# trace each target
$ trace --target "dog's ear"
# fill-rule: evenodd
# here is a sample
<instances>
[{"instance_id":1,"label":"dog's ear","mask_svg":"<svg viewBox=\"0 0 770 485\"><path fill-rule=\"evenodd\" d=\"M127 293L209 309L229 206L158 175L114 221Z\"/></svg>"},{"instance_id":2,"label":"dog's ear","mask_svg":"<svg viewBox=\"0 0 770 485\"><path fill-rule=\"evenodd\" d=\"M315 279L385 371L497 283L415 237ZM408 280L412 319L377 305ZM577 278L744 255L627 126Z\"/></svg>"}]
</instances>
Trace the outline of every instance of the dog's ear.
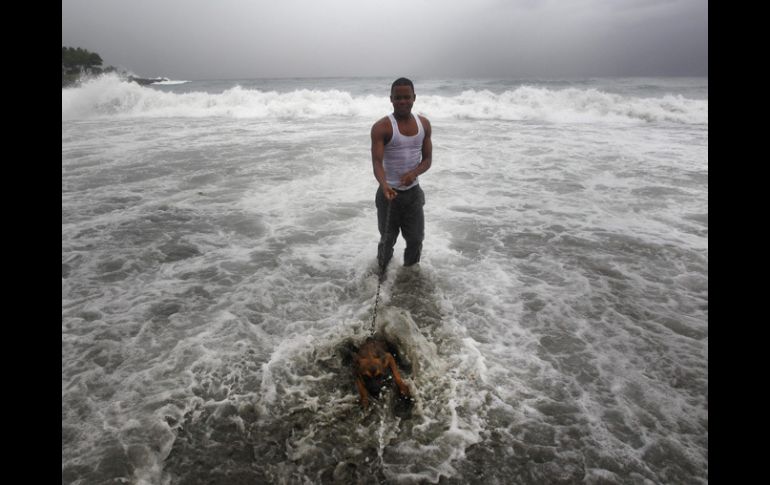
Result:
<instances>
[{"instance_id":1,"label":"dog's ear","mask_svg":"<svg viewBox=\"0 0 770 485\"><path fill-rule=\"evenodd\" d=\"M388 351L394 358L398 367L409 374L413 370L410 362L404 358L402 356L395 344L390 342L386 342L386 344Z\"/></svg>"},{"instance_id":2,"label":"dog's ear","mask_svg":"<svg viewBox=\"0 0 770 485\"><path fill-rule=\"evenodd\" d=\"M390 353L394 358L399 366L400 368L402 361L401 355L400 353L397 346L394 344L390 342L386 342L386 346L388 353Z\"/></svg>"},{"instance_id":3,"label":"dog's ear","mask_svg":"<svg viewBox=\"0 0 770 485\"><path fill-rule=\"evenodd\" d=\"M354 361L353 357L357 351L356 347L352 341L348 340L340 346L337 350L338 354L340 355L343 366L350 366Z\"/></svg>"},{"instance_id":4,"label":"dog's ear","mask_svg":"<svg viewBox=\"0 0 770 485\"><path fill-rule=\"evenodd\" d=\"M394 358L398 359L398 350L396 346L392 343L389 341L385 341L385 345L388 352L394 356Z\"/></svg>"}]
</instances>

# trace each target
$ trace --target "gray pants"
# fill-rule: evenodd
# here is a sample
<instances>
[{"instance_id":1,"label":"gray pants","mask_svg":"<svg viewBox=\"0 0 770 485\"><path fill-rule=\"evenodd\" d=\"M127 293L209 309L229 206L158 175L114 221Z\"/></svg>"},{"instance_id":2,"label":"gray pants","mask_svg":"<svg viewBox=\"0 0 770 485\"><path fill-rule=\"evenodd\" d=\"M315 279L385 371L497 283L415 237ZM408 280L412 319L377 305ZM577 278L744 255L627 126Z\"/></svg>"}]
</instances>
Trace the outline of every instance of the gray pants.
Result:
<instances>
[{"instance_id":1,"label":"gray pants","mask_svg":"<svg viewBox=\"0 0 770 485\"><path fill-rule=\"evenodd\" d=\"M418 184L417 186L402 192L398 192L398 196L390 202L387 201L381 188L378 188L375 198L378 217L378 226L381 238L378 247L378 264L383 271L392 257L394 245L401 230L406 243L406 248L404 252L404 266L410 266L420 261L421 250L424 237L424 219L423 208L425 201L424 193Z\"/></svg>"}]
</instances>

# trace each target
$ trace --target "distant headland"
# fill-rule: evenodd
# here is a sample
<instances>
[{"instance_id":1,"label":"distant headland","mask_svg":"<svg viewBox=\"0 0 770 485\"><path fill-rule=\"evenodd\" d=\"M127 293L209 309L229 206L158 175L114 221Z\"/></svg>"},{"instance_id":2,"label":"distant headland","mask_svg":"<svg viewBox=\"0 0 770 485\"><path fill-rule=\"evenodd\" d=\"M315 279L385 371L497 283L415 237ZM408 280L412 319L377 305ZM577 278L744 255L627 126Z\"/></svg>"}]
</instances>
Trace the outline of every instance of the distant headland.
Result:
<instances>
[{"instance_id":1,"label":"distant headland","mask_svg":"<svg viewBox=\"0 0 770 485\"><path fill-rule=\"evenodd\" d=\"M167 78L145 78L132 75L118 69L113 66L102 67L103 62L100 55L79 47L75 48L62 46L62 88L74 86L80 83L83 79L97 76L101 74L114 72L126 80L135 82L141 85L146 85L170 80Z\"/></svg>"}]
</instances>

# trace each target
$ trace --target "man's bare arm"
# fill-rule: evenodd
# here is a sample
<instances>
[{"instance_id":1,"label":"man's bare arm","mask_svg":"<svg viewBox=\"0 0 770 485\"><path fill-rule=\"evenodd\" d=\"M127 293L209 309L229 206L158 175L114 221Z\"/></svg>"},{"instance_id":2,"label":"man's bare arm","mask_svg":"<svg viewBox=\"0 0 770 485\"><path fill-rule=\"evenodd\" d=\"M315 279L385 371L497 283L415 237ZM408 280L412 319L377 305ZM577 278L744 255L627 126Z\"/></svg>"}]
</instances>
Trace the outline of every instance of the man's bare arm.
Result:
<instances>
[{"instance_id":1,"label":"man's bare arm","mask_svg":"<svg viewBox=\"0 0 770 485\"><path fill-rule=\"evenodd\" d=\"M396 197L397 193L387 183L385 171L383 163L385 140L387 133L384 124L382 120L374 124L371 131L371 150L374 175L380 185L387 200L391 200Z\"/></svg>"}]
</instances>

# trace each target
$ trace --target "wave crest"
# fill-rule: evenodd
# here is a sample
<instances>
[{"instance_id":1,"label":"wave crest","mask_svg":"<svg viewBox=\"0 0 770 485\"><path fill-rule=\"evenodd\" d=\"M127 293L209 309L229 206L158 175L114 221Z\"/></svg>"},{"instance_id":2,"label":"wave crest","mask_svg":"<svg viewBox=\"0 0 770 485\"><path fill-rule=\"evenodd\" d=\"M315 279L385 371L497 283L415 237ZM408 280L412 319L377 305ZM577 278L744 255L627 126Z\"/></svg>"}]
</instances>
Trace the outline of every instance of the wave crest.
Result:
<instances>
[{"instance_id":1,"label":"wave crest","mask_svg":"<svg viewBox=\"0 0 770 485\"><path fill-rule=\"evenodd\" d=\"M176 93L143 87L110 74L85 82L81 86L62 90L62 120L86 119L108 117L217 117L283 119L312 119L328 117L363 117L374 119L389 111L391 107L387 96L355 96L346 91L301 89L288 92L264 91L236 86L219 93L194 92ZM487 90L468 90L454 96L434 95L419 95L416 110L434 119L474 119L520 121L541 121L559 123L607 122L669 122L687 124L708 124L708 100L689 99L677 94L654 98L633 97L603 92L595 89L552 89L534 86L522 86L498 94Z\"/></svg>"}]
</instances>

